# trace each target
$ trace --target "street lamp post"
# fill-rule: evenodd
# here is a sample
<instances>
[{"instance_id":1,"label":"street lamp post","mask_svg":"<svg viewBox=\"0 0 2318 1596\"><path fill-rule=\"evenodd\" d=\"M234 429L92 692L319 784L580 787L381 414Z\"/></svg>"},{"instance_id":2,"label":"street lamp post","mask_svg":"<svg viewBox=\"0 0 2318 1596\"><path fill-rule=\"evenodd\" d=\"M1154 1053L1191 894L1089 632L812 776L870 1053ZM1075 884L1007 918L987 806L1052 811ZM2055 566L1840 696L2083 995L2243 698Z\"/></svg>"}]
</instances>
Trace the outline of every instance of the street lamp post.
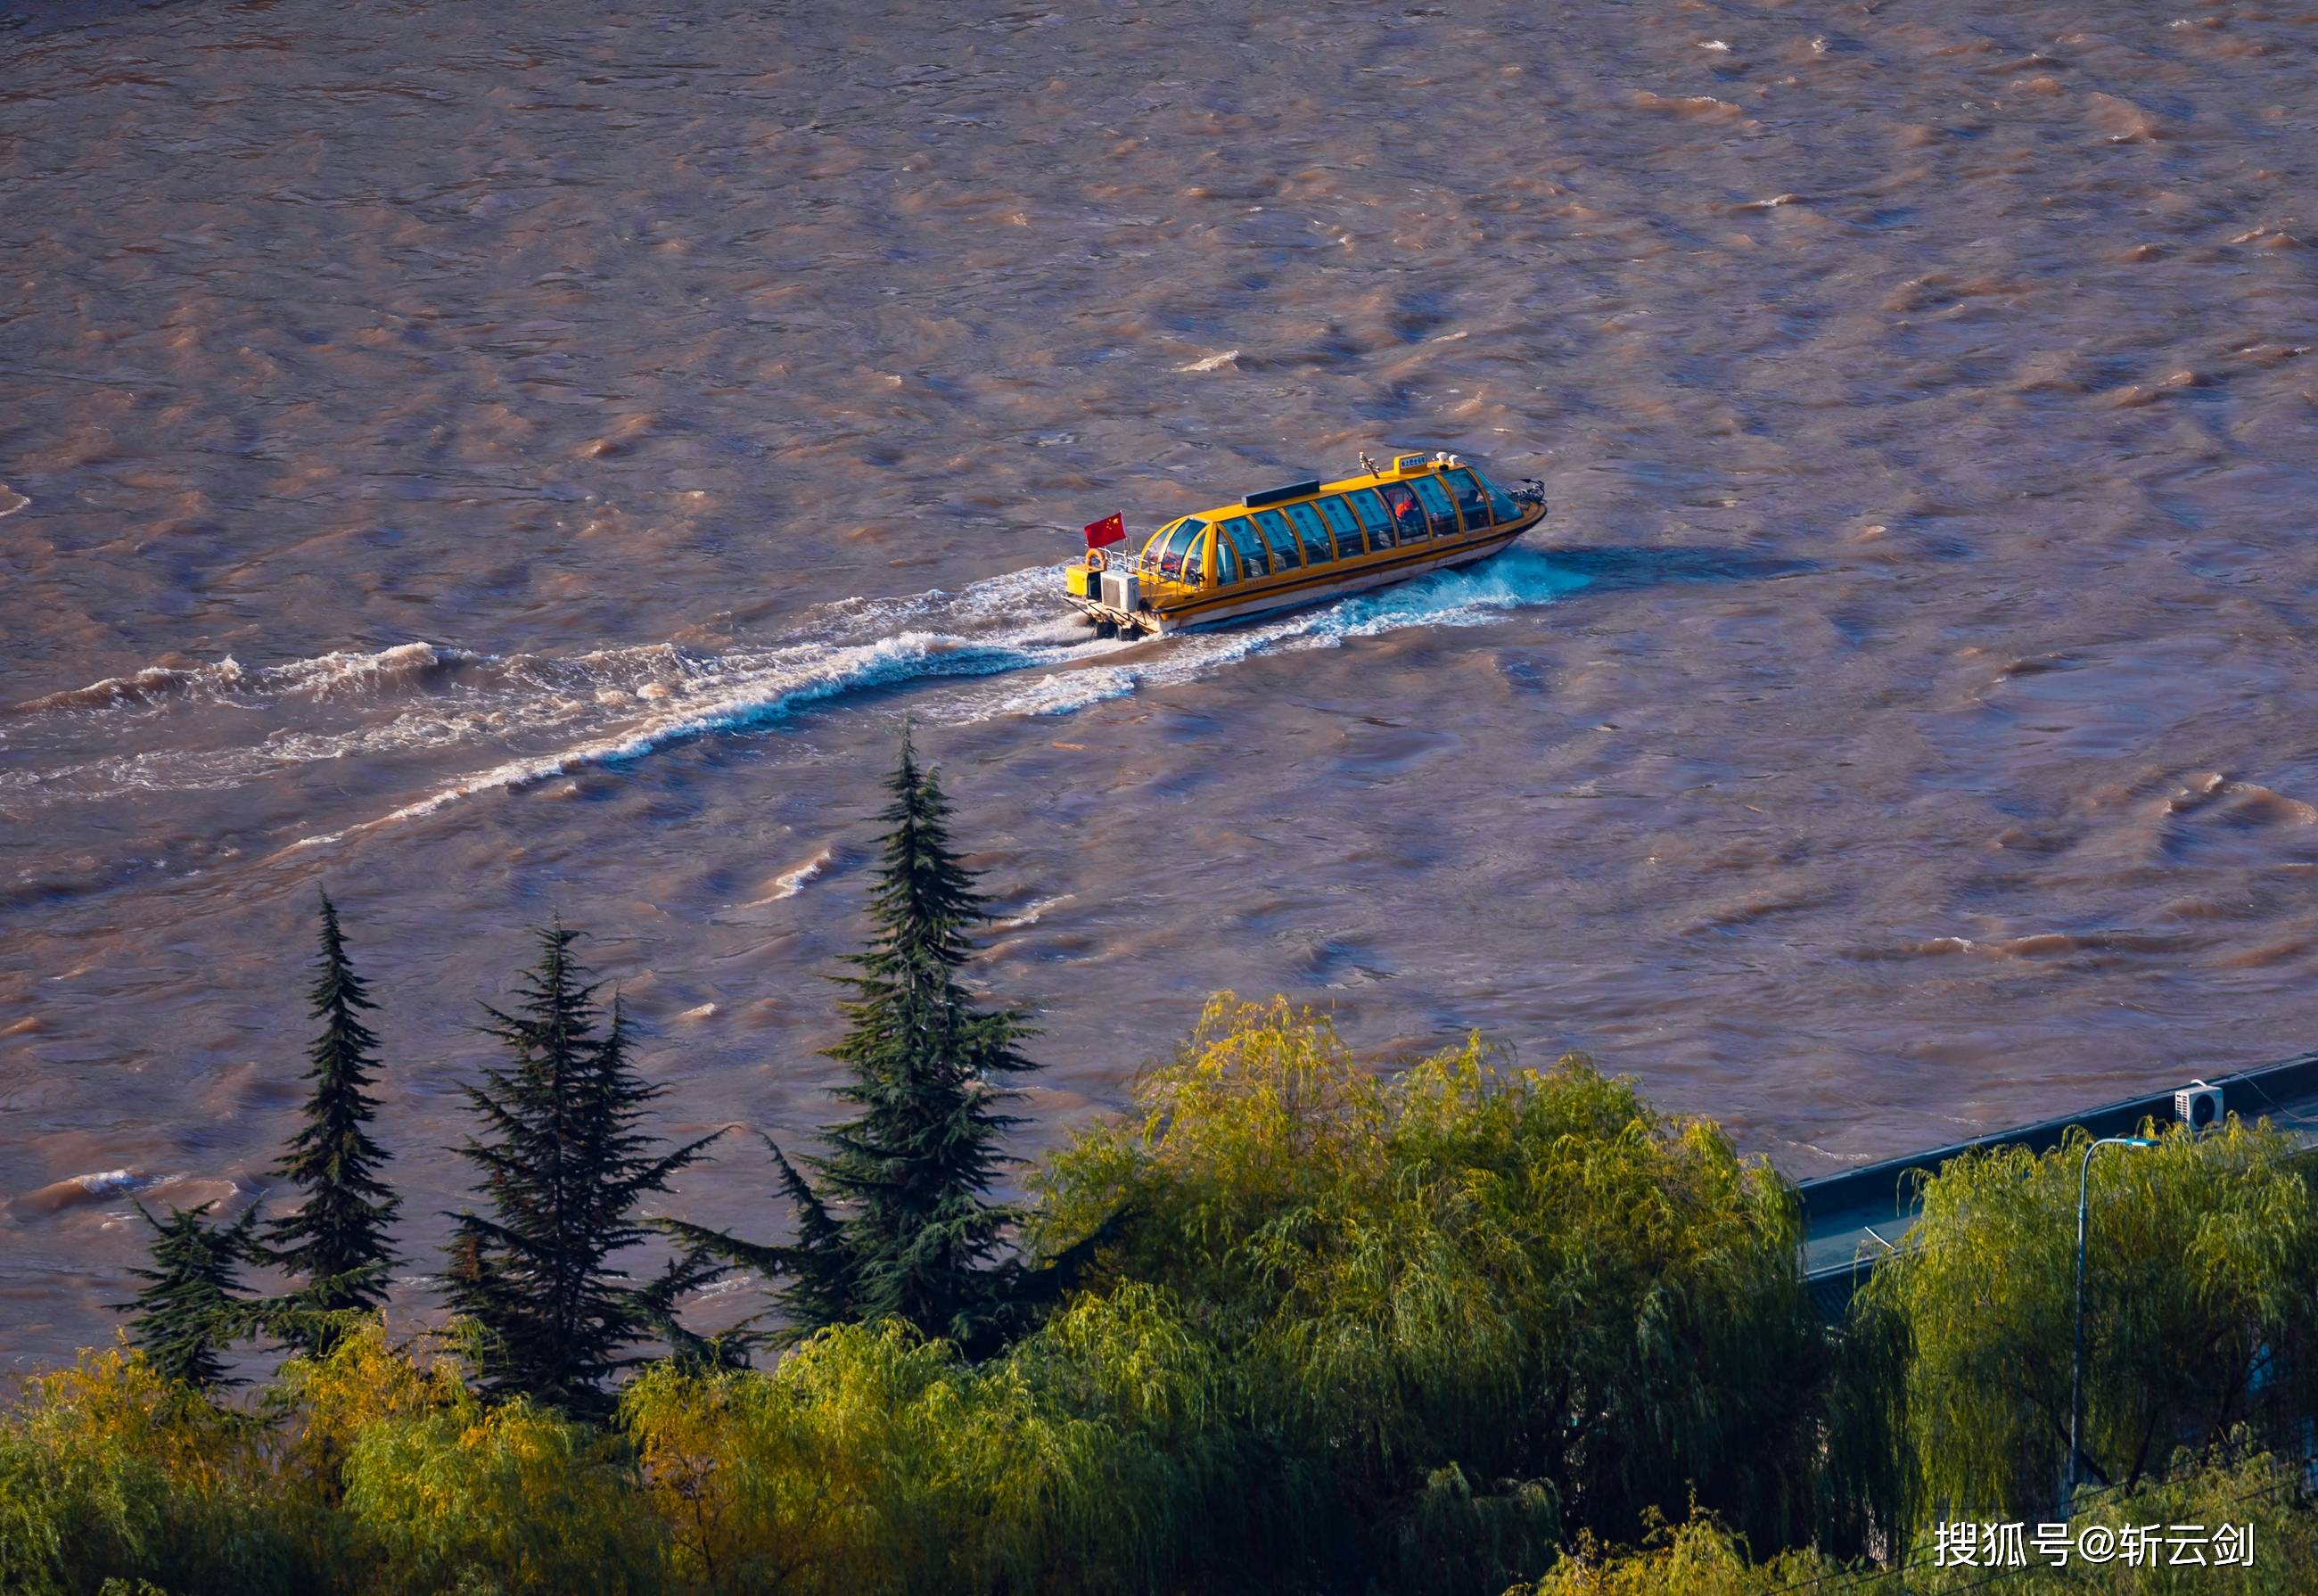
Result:
<instances>
[{"instance_id":1,"label":"street lamp post","mask_svg":"<svg viewBox=\"0 0 2318 1596\"><path fill-rule=\"evenodd\" d=\"M2080 1476L2080 1435L2083 1417L2084 1312L2089 1205L2089 1175L2093 1155L2102 1147L2113 1145L2143 1150L2156 1144L2152 1140L2135 1137L2107 1137L2096 1140L2087 1146L2080 1166L2075 1285L2074 1351L2066 1482L2062 1505L2064 1513L2071 1511Z\"/></svg>"}]
</instances>

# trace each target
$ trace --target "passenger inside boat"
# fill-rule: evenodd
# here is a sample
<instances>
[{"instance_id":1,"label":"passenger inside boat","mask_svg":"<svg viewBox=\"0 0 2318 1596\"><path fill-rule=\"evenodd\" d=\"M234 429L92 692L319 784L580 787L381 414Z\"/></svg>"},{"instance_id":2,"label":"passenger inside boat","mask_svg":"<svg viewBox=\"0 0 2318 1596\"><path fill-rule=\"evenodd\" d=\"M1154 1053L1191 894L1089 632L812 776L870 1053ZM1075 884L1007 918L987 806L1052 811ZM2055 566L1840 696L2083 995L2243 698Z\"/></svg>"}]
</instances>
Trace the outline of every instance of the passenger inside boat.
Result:
<instances>
[{"instance_id":1,"label":"passenger inside boat","mask_svg":"<svg viewBox=\"0 0 2318 1596\"><path fill-rule=\"evenodd\" d=\"M1424 513L1415 496L1406 485L1397 482L1384 484L1379 490L1391 514L1397 543L1403 544L1422 539L1427 536Z\"/></svg>"},{"instance_id":2,"label":"passenger inside boat","mask_svg":"<svg viewBox=\"0 0 2318 1596\"><path fill-rule=\"evenodd\" d=\"M1414 479L1413 483L1417 498L1429 516L1432 535L1436 537L1453 537L1460 531L1455 505L1447 490L1437 477L1423 476Z\"/></svg>"}]
</instances>

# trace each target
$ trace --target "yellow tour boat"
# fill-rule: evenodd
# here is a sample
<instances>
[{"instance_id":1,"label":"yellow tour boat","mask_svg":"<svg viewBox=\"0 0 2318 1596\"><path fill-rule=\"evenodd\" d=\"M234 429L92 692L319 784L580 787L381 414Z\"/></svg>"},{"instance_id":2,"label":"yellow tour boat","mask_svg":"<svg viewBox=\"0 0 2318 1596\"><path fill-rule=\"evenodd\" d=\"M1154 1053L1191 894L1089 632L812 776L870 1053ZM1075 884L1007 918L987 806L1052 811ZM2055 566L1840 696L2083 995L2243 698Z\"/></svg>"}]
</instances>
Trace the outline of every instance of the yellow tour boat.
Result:
<instances>
[{"instance_id":1,"label":"yellow tour boat","mask_svg":"<svg viewBox=\"0 0 2318 1596\"><path fill-rule=\"evenodd\" d=\"M1094 546L1065 573L1065 597L1104 636L1138 632L1159 635L1221 625L1332 600L1490 557L1545 518L1542 486L1531 481L1509 491L1454 454L1397 454L1381 469L1363 453L1361 474L1337 482L1306 481L1245 496L1241 503L1180 518L1159 528L1135 555ZM1088 528L1089 544L1121 535L1120 518L1116 516Z\"/></svg>"}]
</instances>

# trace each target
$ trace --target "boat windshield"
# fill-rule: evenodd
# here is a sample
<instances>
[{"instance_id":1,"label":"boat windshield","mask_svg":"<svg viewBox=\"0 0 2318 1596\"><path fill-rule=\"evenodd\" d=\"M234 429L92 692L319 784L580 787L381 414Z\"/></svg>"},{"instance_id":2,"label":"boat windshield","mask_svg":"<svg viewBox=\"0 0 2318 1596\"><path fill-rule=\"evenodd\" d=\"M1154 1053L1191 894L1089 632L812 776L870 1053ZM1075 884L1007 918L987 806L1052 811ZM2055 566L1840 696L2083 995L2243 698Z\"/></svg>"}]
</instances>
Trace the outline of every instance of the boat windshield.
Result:
<instances>
[{"instance_id":1,"label":"boat windshield","mask_svg":"<svg viewBox=\"0 0 2318 1596\"><path fill-rule=\"evenodd\" d=\"M1206 523L1197 518L1187 517L1157 533L1146 546L1143 556L1144 563L1163 575L1179 578L1182 575L1184 556L1206 527Z\"/></svg>"},{"instance_id":2,"label":"boat windshield","mask_svg":"<svg viewBox=\"0 0 2318 1596\"><path fill-rule=\"evenodd\" d=\"M1476 468L1474 473L1478 479L1487 494L1489 508L1494 519L1502 522L1517 518L1520 512L1519 507L1506 491L1487 474Z\"/></svg>"}]
</instances>

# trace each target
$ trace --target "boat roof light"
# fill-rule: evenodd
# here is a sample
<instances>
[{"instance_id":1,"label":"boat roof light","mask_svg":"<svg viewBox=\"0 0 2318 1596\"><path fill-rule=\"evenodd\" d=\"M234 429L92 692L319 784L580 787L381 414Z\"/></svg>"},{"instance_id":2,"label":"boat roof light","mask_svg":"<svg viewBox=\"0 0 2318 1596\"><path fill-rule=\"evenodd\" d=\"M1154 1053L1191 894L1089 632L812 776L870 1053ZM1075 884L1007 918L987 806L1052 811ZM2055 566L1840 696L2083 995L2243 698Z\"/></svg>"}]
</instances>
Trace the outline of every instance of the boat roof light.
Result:
<instances>
[{"instance_id":1,"label":"boat roof light","mask_svg":"<svg viewBox=\"0 0 2318 1596\"><path fill-rule=\"evenodd\" d=\"M1244 508L1253 509L1289 500L1316 494L1321 487L1321 481L1316 478L1262 491L1249 493L1243 500Z\"/></svg>"}]
</instances>

